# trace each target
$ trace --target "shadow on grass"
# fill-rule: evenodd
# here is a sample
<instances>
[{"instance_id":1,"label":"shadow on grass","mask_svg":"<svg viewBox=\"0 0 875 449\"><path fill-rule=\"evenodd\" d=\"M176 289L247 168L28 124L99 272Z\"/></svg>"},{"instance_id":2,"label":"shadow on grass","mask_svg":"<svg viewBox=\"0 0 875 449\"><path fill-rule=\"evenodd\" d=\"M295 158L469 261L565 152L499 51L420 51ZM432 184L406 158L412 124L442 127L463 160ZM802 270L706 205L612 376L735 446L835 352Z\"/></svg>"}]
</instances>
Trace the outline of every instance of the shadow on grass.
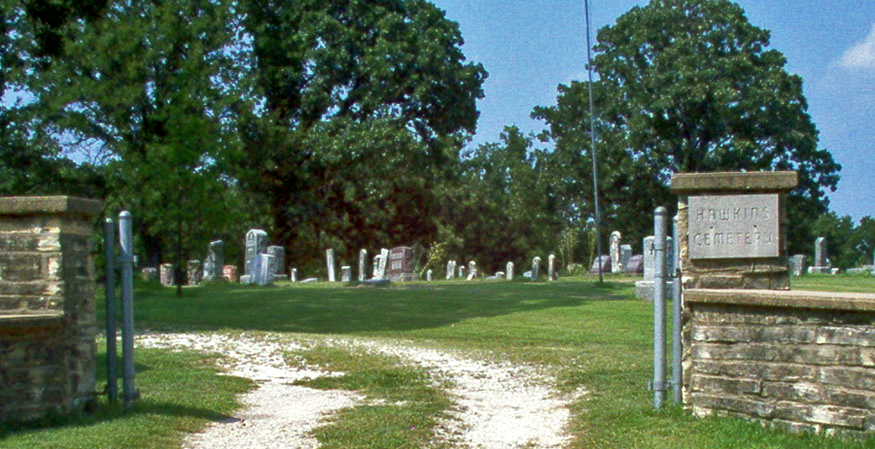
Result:
<instances>
[{"instance_id":1,"label":"shadow on grass","mask_svg":"<svg viewBox=\"0 0 875 449\"><path fill-rule=\"evenodd\" d=\"M397 284L387 288L373 288L338 284L289 284L273 287L242 286L235 284L216 284L186 289L183 297L177 297L174 289L151 284L137 289L135 296L136 321L139 328L216 330L228 329L314 333L360 333L390 331L406 331L447 326L466 319L488 317L562 307L576 307L596 301L630 299L632 290L628 285L605 282L595 286L591 282L577 281L541 283L523 282L448 282Z\"/></svg>"}]
</instances>

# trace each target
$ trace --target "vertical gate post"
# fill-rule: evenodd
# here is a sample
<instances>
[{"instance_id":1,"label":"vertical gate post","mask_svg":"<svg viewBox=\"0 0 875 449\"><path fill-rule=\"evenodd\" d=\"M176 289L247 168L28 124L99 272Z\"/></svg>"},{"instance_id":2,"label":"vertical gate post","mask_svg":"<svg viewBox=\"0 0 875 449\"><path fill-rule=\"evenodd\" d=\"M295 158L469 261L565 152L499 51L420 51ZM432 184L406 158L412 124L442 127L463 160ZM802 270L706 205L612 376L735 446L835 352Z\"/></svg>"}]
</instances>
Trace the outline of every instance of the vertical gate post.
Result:
<instances>
[{"instance_id":1,"label":"vertical gate post","mask_svg":"<svg viewBox=\"0 0 875 449\"><path fill-rule=\"evenodd\" d=\"M665 399L666 387L666 368L665 357L666 335L665 329L666 323L665 293L666 269L666 225L667 211L665 207L660 206L655 210L654 225L654 249L655 255L654 278L654 375L652 385L654 396L653 400L655 409L661 408Z\"/></svg>"},{"instance_id":2,"label":"vertical gate post","mask_svg":"<svg viewBox=\"0 0 875 449\"><path fill-rule=\"evenodd\" d=\"M104 223L105 271L106 332L107 360L107 391L109 400L115 402L118 398L117 348L116 331L116 320L115 287L116 283L115 274L115 239L114 224L112 218L107 218Z\"/></svg>"},{"instance_id":3,"label":"vertical gate post","mask_svg":"<svg viewBox=\"0 0 875 449\"><path fill-rule=\"evenodd\" d=\"M132 234L132 213L123 210L119 217L121 249L120 259L121 269L122 299L122 317L123 325L122 334L124 403L128 405L139 396L135 388L134 355L134 338L132 267L133 259Z\"/></svg>"}]
</instances>

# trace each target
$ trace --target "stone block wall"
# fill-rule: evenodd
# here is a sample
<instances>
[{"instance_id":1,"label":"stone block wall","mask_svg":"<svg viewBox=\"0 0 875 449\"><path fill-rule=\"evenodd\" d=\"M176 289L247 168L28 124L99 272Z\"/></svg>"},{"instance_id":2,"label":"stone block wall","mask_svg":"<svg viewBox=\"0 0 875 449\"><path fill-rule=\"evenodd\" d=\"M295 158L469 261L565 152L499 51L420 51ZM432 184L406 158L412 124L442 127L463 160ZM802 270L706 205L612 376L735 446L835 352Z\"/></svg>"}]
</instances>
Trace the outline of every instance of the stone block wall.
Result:
<instances>
[{"instance_id":1,"label":"stone block wall","mask_svg":"<svg viewBox=\"0 0 875 449\"><path fill-rule=\"evenodd\" d=\"M57 196L53 197L22 197L0 198L0 383L0 421L20 421L40 418L48 414L63 414L79 409L93 399L95 391L96 328L94 270L92 256L93 219L101 210L100 202L71 197Z\"/></svg>"},{"instance_id":2,"label":"stone block wall","mask_svg":"<svg viewBox=\"0 0 875 449\"><path fill-rule=\"evenodd\" d=\"M749 172L743 173L725 172L723 173L679 173L672 176L671 189L678 197L679 260L681 260L682 280L684 288L723 289L789 289L788 256L786 250L786 224L787 218L786 203L787 193L798 184L797 172ZM691 259L689 244L689 197L702 195L715 196L729 196L743 194L779 194L778 210L779 232L779 253L777 257L758 258L710 259Z\"/></svg>"},{"instance_id":3,"label":"stone block wall","mask_svg":"<svg viewBox=\"0 0 875 449\"><path fill-rule=\"evenodd\" d=\"M823 292L726 290L703 290L685 290L684 363L684 403L698 416L714 414L750 418L800 431L849 435L875 435L875 294L854 294Z\"/></svg>"}]
</instances>

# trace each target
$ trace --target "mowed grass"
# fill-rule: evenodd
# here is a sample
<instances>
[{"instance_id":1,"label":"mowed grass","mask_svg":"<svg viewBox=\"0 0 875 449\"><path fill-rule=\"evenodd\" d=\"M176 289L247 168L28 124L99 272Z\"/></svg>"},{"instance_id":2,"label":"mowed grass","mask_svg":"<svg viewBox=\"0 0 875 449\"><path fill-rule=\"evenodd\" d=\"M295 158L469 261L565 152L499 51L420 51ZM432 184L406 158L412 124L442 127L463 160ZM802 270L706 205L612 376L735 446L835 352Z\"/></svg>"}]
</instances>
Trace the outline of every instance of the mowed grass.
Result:
<instances>
[{"instance_id":1,"label":"mowed grass","mask_svg":"<svg viewBox=\"0 0 875 449\"><path fill-rule=\"evenodd\" d=\"M202 430L209 422L226 420L239 405L236 396L252 387L250 382L226 376L216 376L213 356L183 352L177 353L160 350L138 350L136 354L137 387L143 394L127 411L121 403L110 404L104 395L98 399L96 409L91 412L19 425L0 426L0 449L111 449L128 448L157 449L178 448L185 434ZM99 388L105 384L105 348L101 348L97 362Z\"/></svg>"},{"instance_id":2,"label":"mowed grass","mask_svg":"<svg viewBox=\"0 0 875 449\"><path fill-rule=\"evenodd\" d=\"M572 448L853 448L875 447L875 441L852 441L809 435L792 434L735 419L695 419L676 405L657 412L652 410L652 394L645 389L652 372L652 304L632 298L634 287L629 279L609 277L600 285L590 277L547 282L442 282L397 284L387 288L318 284L282 284L273 288L221 284L185 289L185 296L176 298L174 290L152 284L139 286L136 293L136 327L168 331L181 330L261 331L289 333L291 337L345 335L414 340L420 344L477 351L488 357L545 365L557 378L558 388L569 392L584 389L588 393L572 406L574 417L569 430L575 437ZM319 347L293 355L330 369L346 372L342 378L312 381L309 387L352 389L380 402L361 405L342 412L315 432L324 447L350 447L375 448L424 447L438 418L448 411L449 401L423 370L393 360L341 348ZM842 277L794 279L794 287L875 292L875 287L868 278ZM173 436L186 429L173 423L173 418L167 422ZM150 447L177 447L171 442L177 435ZM67 437L43 429L53 442ZM146 398L150 393L148 385L140 384ZM195 390L216 392L221 386L207 390L198 385ZM121 444L112 447L146 447Z\"/></svg>"}]
</instances>

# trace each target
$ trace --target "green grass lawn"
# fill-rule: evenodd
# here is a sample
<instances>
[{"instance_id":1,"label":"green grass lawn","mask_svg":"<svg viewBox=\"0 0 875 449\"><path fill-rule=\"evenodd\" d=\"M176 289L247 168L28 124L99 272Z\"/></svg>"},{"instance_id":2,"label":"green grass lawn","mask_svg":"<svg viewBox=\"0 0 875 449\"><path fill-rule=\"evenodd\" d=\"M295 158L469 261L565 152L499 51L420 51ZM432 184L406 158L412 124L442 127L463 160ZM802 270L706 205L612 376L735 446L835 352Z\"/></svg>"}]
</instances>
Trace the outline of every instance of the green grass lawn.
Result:
<instances>
[{"instance_id":1,"label":"green grass lawn","mask_svg":"<svg viewBox=\"0 0 875 449\"><path fill-rule=\"evenodd\" d=\"M554 373L561 389L570 392L582 387L590 393L573 406L573 448L854 448L875 447L875 441L861 442L791 434L734 419L694 419L677 406L656 412L652 410L652 394L645 389L652 372L652 304L634 299L632 279L608 277L605 284L596 285L591 277L548 283L466 281L398 284L385 288L319 284L282 284L273 288L221 284L185 289L184 297L175 297L175 290L151 284L139 286L136 293L136 324L139 329L176 330L271 331L297 336L356 336L409 339L427 345L484 351L497 358L544 365ZM362 406L341 413L332 423L315 432L326 447L421 447L435 418L446 411L447 399L430 385L424 372L391 360L323 348L299 354L314 363L348 372L343 378L314 382L313 387L354 389L390 401L401 401L405 407ZM174 448L180 434L228 412L234 401L224 400L215 405L186 403L184 391L166 391L158 402L164 406L179 404L181 412L153 415L147 411L130 414L110 413L110 418L90 417L89 435L98 427L119 425L130 420L162 418L147 425L162 428L151 432L170 436L153 439L153 447ZM105 443L80 444L73 436L81 424L69 423L56 427L13 431L0 439L0 447L28 447L27 439L74 442L53 447L105 447ZM794 278L794 288L875 292L872 278L840 276ZM375 427L374 423L390 423L383 439L347 439ZM152 389L163 388L142 378L162 369L151 365L141 376L140 387L146 398L155 397ZM234 382L208 390L229 395L244 387ZM161 351L143 351L151 357L172 357ZM171 371L193 369L181 361ZM396 438L405 428L418 430L405 437ZM109 447L146 447L123 444ZM228 383L228 377L211 376Z\"/></svg>"}]
</instances>

